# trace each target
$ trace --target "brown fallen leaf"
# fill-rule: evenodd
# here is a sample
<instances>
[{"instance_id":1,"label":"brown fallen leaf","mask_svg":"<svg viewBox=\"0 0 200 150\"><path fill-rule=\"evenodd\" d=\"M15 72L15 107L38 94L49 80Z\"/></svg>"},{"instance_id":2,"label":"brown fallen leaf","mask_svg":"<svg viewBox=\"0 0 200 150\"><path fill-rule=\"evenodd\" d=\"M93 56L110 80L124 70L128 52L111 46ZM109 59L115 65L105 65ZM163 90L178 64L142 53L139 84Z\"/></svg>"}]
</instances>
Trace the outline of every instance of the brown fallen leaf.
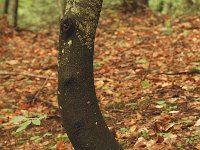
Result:
<instances>
[{"instance_id":1,"label":"brown fallen leaf","mask_svg":"<svg viewBox=\"0 0 200 150\"><path fill-rule=\"evenodd\" d=\"M195 124L194 126L197 126L195 127L200 126L200 119L198 119Z\"/></svg>"},{"instance_id":2,"label":"brown fallen leaf","mask_svg":"<svg viewBox=\"0 0 200 150\"><path fill-rule=\"evenodd\" d=\"M196 150L200 150L200 143L198 144L197 144L196 148L198 149Z\"/></svg>"},{"instance_id":3,"label":"brown fallen leaf","mask_svg":"<svg viewBox=\"0 0 200 150\"><path fill-rule=\"evenodd\" d=\"M15 65L19 63L19 61L17 60L9 60L11 61L6 61L7 64L11 65Z\"/></svg>"},{"instance_id":4,"label":"brown fallen leaf","mask_svg":"<svg viewBox=\"0 0 200 150\"><path fill-rule=\"evenodd\" d=\"M60 140L57 144L56 146L56 150L72 150L68 144L63 141L65 140Z\"/></svg>"}]
</instances>

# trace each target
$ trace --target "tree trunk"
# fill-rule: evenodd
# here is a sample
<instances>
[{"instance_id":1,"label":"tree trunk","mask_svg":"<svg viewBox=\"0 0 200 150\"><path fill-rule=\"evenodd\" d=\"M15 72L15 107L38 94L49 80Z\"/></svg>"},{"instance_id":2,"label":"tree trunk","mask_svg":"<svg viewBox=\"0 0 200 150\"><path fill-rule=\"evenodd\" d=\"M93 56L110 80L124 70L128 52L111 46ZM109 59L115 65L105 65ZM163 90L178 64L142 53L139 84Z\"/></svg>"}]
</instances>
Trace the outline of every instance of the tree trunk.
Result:
<instances>
[{"instance_id":1,"label":"tree trunk","mask_svg":"<svg viewBox=\"0 0 200 150\"><path fill-rule=\"evenodd\" d=\"M148 0L123 0L122 6L124 7L124 10L122 11L127 12L133 12L138 10L136 9L146 8L147 5L148 7Z\"/></svg>"},{"instance_id":2,"label":"tree trunk","mask_svg":"<svg viewBox=\"0 0 200 150\"><path fill-rule=\"evenodd\" d=\"M4 14L8 14L9 2L9 0L5 0L4 10Z\"/></svg>"},{"instance_id":3,"label":"tree trunk","mask_svg":"<svg viewBox=\"0 0 200 150\"><path fill-rule=\"evenodd\" d=\"M93 69L93 64L94 42L96 29L98 22L101 9L102 5L102 0L66 0L65 15L61 21L60 28L59 50L58 75L58 100L63 122L63 125L75 149L76 150L118 150L122 149L119 144L114 138L110 132L104 120L98 105L98 101L96 96L94 84Z\"/></svg>"},{"instance_id":4,"label":"tree trunk","mask_svg":"<svg viewBox=\"0 0 200 150\"><path fill-rule=\"evenodd\" d=\"M148 4L148 0L140 0L140 3L147 6Z\"/></svg>"},{"instance_id":5,"label":"tree trunk","mask_svg":"<svg viewBox=\"0 0 200 150\"><path fill-rule=\"evenodd\" d=\"M65 10L66 2L66 0L58 0L58 2L57 0L60 11L60 18L63 18Z\"/></svg>"},{"instance_id":6,"label":"tree trunk","mask_svg":"<svg viewBox=\"0 0 200 150\"><path fill-rule=\"evenodd\" d=\"M16 0L15 0L14 4L13 17L13 26L16 27L17 27L18 15L18 2L20 1Z\"/></svg>"}]
</instances>

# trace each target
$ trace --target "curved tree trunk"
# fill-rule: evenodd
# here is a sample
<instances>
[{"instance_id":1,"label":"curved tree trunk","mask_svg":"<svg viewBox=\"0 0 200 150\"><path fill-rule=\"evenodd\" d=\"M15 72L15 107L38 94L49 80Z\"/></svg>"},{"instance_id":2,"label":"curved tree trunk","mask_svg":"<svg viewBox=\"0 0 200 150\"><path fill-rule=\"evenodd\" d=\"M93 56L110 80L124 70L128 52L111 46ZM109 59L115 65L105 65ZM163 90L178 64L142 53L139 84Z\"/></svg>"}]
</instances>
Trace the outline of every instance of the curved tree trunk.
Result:
<instances>
[{"instance_id":1,"label":"curved tree trunk","mask_svg":"<svg viewBox=\"0 0 200 150\"><path fill-rule=\"evenodd\" d=\"M65 15L61 21L60 28L59 53L59 63L58 71L59 75L58 88L58 94L59 106L61 113L64 127L66 130L70 140L74 146L75 150L120 150L121 148L118 142L114 138L110 132L104 120L98 105L98 101L96 97L95 89L94 85L93 68L93 61L94 43L95 33L101 9L102 4L102 0L66 0L66 4Z\"/></svg>"}]
</instances>

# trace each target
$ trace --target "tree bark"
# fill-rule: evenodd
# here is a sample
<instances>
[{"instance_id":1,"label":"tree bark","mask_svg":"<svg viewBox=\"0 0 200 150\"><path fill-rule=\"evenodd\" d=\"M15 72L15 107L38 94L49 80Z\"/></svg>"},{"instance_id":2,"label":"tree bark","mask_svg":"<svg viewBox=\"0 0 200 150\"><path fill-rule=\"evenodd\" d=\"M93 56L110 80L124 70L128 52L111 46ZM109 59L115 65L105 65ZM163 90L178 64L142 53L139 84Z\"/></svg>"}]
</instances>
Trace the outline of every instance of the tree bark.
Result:
<instances>
[{"instance_id":1,"label":"tree bark","mask_svg":"<svg viewBox=\"0 0 200 150\"><path fill-rule=\"evenodd\" d=\"M121 150L121 147L110 132L104 120L98 105L98 102L95 91L93 71L93 62L94 44L95 34L97 26L102 5L102 0L66 0L65 14L60 24L60 28L58 73L58 101L60 109L64 127L75 150Z\"/></svg>"},{"instance_id":2,"label":"tree bark","mask_svg":"<svg viewBox=\"0 0 200 150\"><path fill-rule=\"evenodd\" d=\"M19 0L15 0L14 4L13 17L13 26L16 27L17 27L18 15L18 6Z\"/></svg>"},{"instance_id":3,"label":"tree bark","mask_svg":"<svg viewBox=\"0 0 200 150\"><path fill-rule=\"evenodd\" d=\"M9 0L5 0L4 10L4 14L8 14L9 2Z\"/></svg>"}]
</instances>

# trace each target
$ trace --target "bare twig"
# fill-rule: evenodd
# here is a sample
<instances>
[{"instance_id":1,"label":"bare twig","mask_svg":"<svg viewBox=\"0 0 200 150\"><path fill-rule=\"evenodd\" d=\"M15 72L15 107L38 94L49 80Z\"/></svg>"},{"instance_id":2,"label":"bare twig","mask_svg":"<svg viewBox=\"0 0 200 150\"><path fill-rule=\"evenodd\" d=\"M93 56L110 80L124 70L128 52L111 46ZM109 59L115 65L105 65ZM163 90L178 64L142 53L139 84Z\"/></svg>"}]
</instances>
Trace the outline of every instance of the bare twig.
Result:
<instances>
[{"instance_id":1,"label":"bare twig","mask_svg":"<svg viewBox=\"0 0 200 150\"><path fill-rule=\"evenodd\" d=\"M200 74L200 72L195 72L189 71L191 72L181 72L167 73L154 73L157 75L191 75Z\"/></svg>"},{"instance_id":2,"label":"bare twig","mask_svg":"<svg viewBox=\"0 0 200 150\"><path fill-rule=\"evenodd\" d=\"M173 72L169 73L165 72L158 73L154 73L150 71L147 71L143 74L136 74L142 76L146 76L146 74L149 75L149 74L156 75L172 75L170 76L177 75L196 75L200 74L200 70L199 72L187 71L189 72Z\"/></svg>"},{"instance_id":3,"label":"bare twig","mask_svg":"<svg viewBox=\"0 0 200 150\"><path fill-rule=\"evenodd\" d=\"M47 79L47 78L50 79L54 80L57 78L53 77L49 77L42 75L38 75L27 73L14 72L0 71L0 75L21 75L25 76L38 78Z\"/></svg>"},{"instance_id":4,"label":"bare twig","mask_svg":"<svg viewBox=\"0 0 200 150\"><path fill-rule=\"evenodd\" d=\"M36 102L35 101L38 97L40 93L41 92L48 81L50 77L50 76L47 78L46 79L41 87L35 94L31 102L32 103Z\"/></svg>"},{"instance_id":5,"label":"bare twig","mask_svg":"<svg viewBox=\"0 0 200 150\"><path fill-rule=\"evenodd\" d=\"M151 58L148 65L148 67L145 72L144 77L143 75L142 81L146 80L146 79L148 75L150 70L151 70L152 60ZM153 55L155 51L155 48L153 48L152 53L151 54L153 59Z\"/></svg>"},{"instance_id":6,"label":"bare twig","mask_svg":"<svg viewBox=\"0 0 200 150\"><path fill-rule=\"evenodd\" d=\"M43 101L39 99L38 102L42 102L40 103L45 106L51 107L57 111L60 109L58 107L53 105L52 103L47 101Z\"/></svg>"}]
</instances>

